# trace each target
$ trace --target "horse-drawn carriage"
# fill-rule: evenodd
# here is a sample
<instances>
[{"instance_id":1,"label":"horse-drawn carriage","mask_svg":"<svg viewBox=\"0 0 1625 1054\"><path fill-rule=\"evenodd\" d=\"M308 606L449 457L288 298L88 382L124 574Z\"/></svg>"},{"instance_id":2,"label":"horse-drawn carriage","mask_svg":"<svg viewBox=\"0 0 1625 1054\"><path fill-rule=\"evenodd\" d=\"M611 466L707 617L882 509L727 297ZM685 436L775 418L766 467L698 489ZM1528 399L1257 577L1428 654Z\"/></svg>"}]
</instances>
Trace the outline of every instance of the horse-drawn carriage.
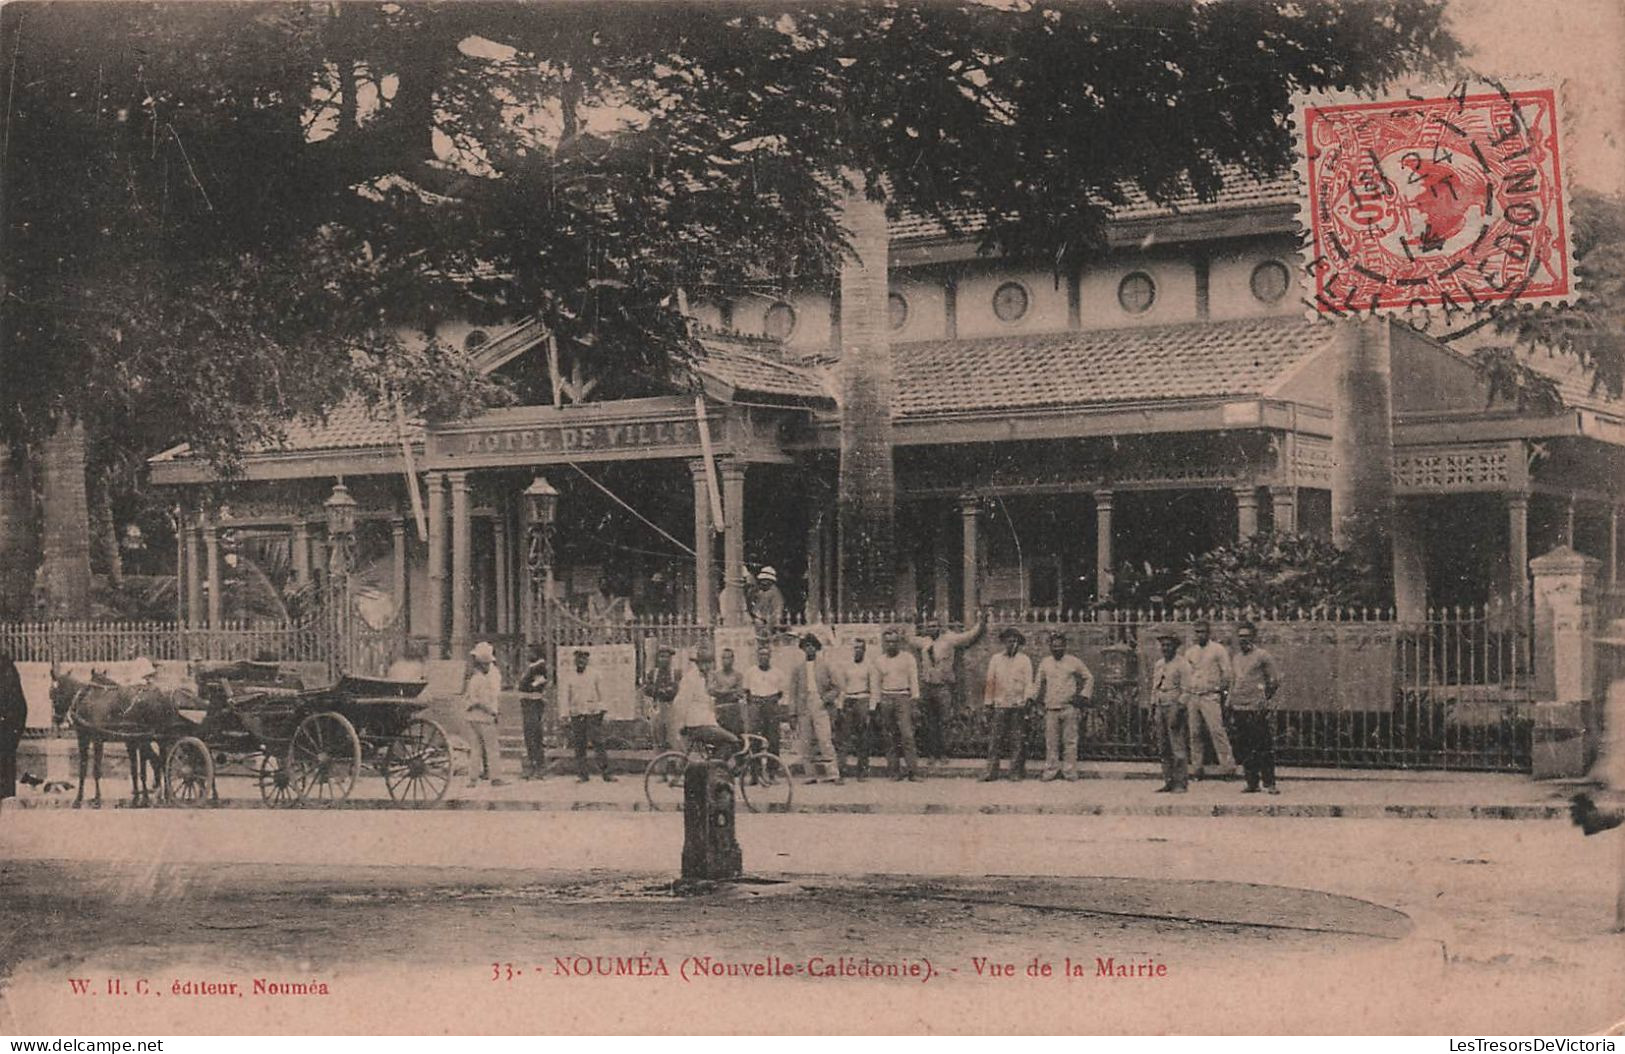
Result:
<instances>
[{"instance_id":1,"label":"horse-drawn carriage","mask_svg":"<svg viewBox=\"0 0 1625 1054\"><path fill-rule=\"evenodd\" d=\"M71 702L65 697L58 718L74 725L80 734L82 759L90 741L119 741L131 745L132 765L141 765L137 752L156 742L165 798L173 804L194 805L217 799L215 779L218 768L239 763L256 779L263 800L270 805L331 804L349 798L364 764L382 776L392 799L415 804L442 799L452 780L452 750L444 727L420 713L430 704L421 699L426 683L345 676L329 686L307 689L297 672L274 662L197 663L192 670L198 694L182 689L169 693L152 686L72 685Z\"/></svg>"},{"instance_id":2,"label":"horse-drawn carriage","mask_svg":"<svg viewBox=\"0 0 1625 1054\"><path fill-rule=\"evenodd\" d=\"M444 727L421 714L428 704L420 699L425 683L346 676L330 686L306 689L298 677L274 663L239 662L200 667L194 672L206 709L193 734L178 738L165 750L164 785L169 800L186 804L213 795L214 763L240 760L251 766L263 800L270 805L327 804L348 799L364 764L382 776L392 800L419 803L442 799L452 780L452 752Z\"/></svg>"}]
</instances>

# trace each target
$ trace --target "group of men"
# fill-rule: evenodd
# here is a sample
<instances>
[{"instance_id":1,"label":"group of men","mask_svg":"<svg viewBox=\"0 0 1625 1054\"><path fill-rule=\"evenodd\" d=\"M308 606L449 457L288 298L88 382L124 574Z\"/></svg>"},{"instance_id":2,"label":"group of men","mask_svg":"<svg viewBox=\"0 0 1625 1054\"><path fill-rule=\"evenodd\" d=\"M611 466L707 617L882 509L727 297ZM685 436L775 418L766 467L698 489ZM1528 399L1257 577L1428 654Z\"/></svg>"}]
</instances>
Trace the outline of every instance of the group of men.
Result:
<instances>
[{"instance_id":1,"label":"group of men","mask_svg":"<svg viewBox=\"0 0 1625 1054\"><path fill-rule=\"evenodd\" d=\"M1256 642L1256 626L1247 621L1237 627L1237 653L1233 658L1223 644L1211 639L1211 624L1201 620L1193 625L1193 643L1181 650L1181 637L1169 632L1158 636L1161 653L1152 670L1150 689L1164 774L1163 792L1184 793L1193 768L1198 777L1203 773L1203 737L1210 739L1221 770L1233 773L1238 753L1245 779L1244 792L1278 794L1268 709L1282 682L1275 658ZM1232 751L1229 725L1234 727L1236 751Z\"/></svg>"},{"instance_id":2,"label":"group of men","mask_svg":"<svg viewBox=\"0 0 1625 1054\"><path fill-rule=\"evenodd\" d=\"M861 637L826 656L824 642L809 632L798 641L804 659L791 667L776 666L768 643L757 643L749 665L741 668L733 649L700 645L683 671L674 666L675 650L661 645L639 688L652 705L663 746L680 748L685 740L723 749L737 748L746 732L764 737L769 751L780 754L782 727L794 722L809 759L808 782L866 780L873 756L886 757L885 775L896 781L919 781L919 756L939 762L946 758L945 722L957 707L958 657L988 630L985 615L971 628L955 633L931 622L917 636L889 627L881 636L878 656ZM1210 740L1221 772L1232 774L1239 754L1249 792L1277 793L1268 707L1281 684L1278 664L1257 642L1251 622L1237 628L1237 655L1212 638L1209 623L1197 622L1188 647L1177 634L1163 634L1148 689L1163 766L1163 792L1184 793L1190 778L1204 776L1203 747ZM1077 780L1079 745L1096 714L1094 676L1060 631L1049 634L1048 653L1034 667L1021 631L1012 627L1000 633L1002 647L987 663L980 696L989 718L986 781L998 780L1005 753L1012 758L1008 779L1025 779L1027 720L1042 713L1045 748L1044 780ZM588 651L580 648L558 686L558 712L569 728L580 780L589 781L588 754L592 750L601 779L613 781L602 739L607 700ZM520 681L529 778L542 772L542 693L548 681L539 654Z\"/></svg>"}]
</instances>

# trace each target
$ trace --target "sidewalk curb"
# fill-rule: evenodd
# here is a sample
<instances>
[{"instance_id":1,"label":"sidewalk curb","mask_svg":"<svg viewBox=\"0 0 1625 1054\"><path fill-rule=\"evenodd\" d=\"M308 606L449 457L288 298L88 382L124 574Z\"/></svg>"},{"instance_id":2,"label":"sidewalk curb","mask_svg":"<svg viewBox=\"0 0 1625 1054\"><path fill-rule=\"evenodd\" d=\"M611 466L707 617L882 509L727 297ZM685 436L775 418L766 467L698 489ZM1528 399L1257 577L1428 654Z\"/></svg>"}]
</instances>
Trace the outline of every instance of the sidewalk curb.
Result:
<instances>
[{"instance_id":1,"label":"sidewalk curb","mask_svg":"<svg viewBox=\"0 0 1625 1054\"><path fill-rule=\"evenodd\" d=\"M992 815L1049 816L1227 818L1250 818L1549 821L1569 819L1566 804L1471 805L1199 804L1163 805L1110 804L949 804L809 803L794 805L788 812L806 815L913 815L936 816ZM645 802L579 801L534 801L457 799L414 805L382 799L360 799L334 806L300 809L307 813L334 811L573 812L655 813ZM10 809L69 810L72 802L18 798L7 803ZM225 799L205 809L271 810L257 799ZM105 804L100 811L114 811L126 806ZM674 821L681 815L670 811ZM189 812L179 808L167 811Z\"/></svg>"}]
</instances>

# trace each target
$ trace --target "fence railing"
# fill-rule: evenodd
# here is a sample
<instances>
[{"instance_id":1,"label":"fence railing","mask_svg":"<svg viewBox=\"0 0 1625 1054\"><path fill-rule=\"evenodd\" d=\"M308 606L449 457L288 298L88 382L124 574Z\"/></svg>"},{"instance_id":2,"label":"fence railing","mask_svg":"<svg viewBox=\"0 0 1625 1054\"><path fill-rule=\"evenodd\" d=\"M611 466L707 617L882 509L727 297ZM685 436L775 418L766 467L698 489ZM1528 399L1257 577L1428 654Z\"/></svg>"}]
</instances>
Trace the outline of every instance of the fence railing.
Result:
<instances>
[{"instance_id":1,"label":"fence railing","mask_svg":"<svg viewBox=\"0 0 1625 1054\"><path fill-rule=\"evenodd\" d=\"M1243 618L1257 625L1259 644L1274 653L1284 677L1273 708L1278 754L1284 763L1349 767L1405 767L1528 770L1531 756L1533 656L1526 617L1507 607L1435 609L1422 620L1398 621L1389 610L1270 611L1169 609L1068 611L1035 609L991 612L988 631L959 654L955 704L943 716L945 740L955 756L982 756L988 729L981 698L983 674L1003 628L1016 628L1034 662L1048 652L1048 635L1056 631L1097 676L1096 703L1086 715L1082 751L1089 758L1151 761L1155 756L1146 686L1164 630L1189 640L1197 620L1209 620L1215 640L1228 641ZM268 659L327 663L329 670L382 675L403 651L407 638L398 628L374 630L351 623L341 634L325 616L300 625L242 622L202 630L164 622L62 622L0 623L0 649L21 661L113 662L138 657L162 660ZM639 715L614 731L629 746L652 743L657 716L636 688L663 643L683 653L703 642L745 651L759 638L771 642L781 662L794 663L796 637L810 631L832 646L827 658L844 661L849 638L875 639L889 626L911 635L936 619L932 612L853 611L813 619L793 618L772 629L721 628L678 617L655 618L611 625L554 623L544 641L553 670L563 669L577 646L632 645L626 691L635 694L622 711ZM516 636L490 637L511 683L523 667L526 644ZM1028 728L1030 754L1042 751L1041 720ZM738 666L749 666L752 655L737 654Z\"/></svg>"}]
</instances>

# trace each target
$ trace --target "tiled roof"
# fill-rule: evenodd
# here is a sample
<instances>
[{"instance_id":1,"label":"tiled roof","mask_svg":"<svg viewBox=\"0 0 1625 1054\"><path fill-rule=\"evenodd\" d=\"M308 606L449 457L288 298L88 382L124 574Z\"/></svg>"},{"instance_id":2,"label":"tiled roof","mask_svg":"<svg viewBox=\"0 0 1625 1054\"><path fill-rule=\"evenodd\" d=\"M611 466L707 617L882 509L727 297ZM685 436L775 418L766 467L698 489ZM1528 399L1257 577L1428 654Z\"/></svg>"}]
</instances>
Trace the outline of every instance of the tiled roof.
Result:
<instances>
[{"instance_id":1,"label":"tiled roof","mask_svg":"<svg viewBox=\"0 0 1625 1054\"><path fill-rule=\"evenodd\" d=\"M1295 185L1291 176L1269 178L1256 175L1239 166L1223 166L1223 187L1212 201L1200 201L1193 192L1185 194L1166 206L1156 204L1135 184L1124 185L1123 191L1128 203L1112 212L1112 218L1119 221L1250 208L1291 203L1295 197ZM892 223L889 229L893 238L899 241L938 239L948 236L945 227L935 218L909 214ZM974 235L983 228L980 217L969 210L956 210L953 215L962 235Z\"/></svg>"},{"instance_id":2,"label":"tiled roof","mask_svg":"<svg viewBox=\"0 0 1625 1054\"><path fill-rule=\"evenodd\" d=\"M288 424L285 442L266 451L310 451L395 446L400 443L400 434L393 416L382 409L375 411L359 398L350 397L330 410L324 421L306 421L298 418ZM407 438L415 442L422 442L424 428L422 420L408 416L405 431Z\"/></svg>"},{"instance_id":3,"label":"tiled roof","mask_svg":"<svg viewBox=\"0 0 1625 1054\"><path fill-rule=\"evenodd\" d=\"M1331 338L1331 328L1294 316L1226 321L1203 321L1177 325L974 339L900 343L892 346L896 369L895 411L903 418L960 412L1068 407L1159 400L1261 395L1285 372L1319 350Z\"/></svg>"},{"instance_id":4,"label":"tiled roof","mask_svg":"<svg viewBox=\"0 0 1625 1054\"><path fill-rule=\"evenodd\" d=\"M704 335L699 338L702 353L695 361L695 369L736 390L798 400L830 400L831 396L818 371L788 363L781 358L779 345L763 341L739 341L713 335Z\"/></svg>"},{"instance_id":5,"label":"tiled roof","mask_svg":"<svg viewBox=\"0 0 1625 1054\"><path fill-rule=\"evenodd\" d=\"M1594 387L1594 371L1587 369L1578 357L1543 349L1521 349L1519 355L1527 366L1552 380L1565 405L1618 417L1625 417L1625 399L1612 398L1601 387Z\"/></svg>"}]
</instances>

